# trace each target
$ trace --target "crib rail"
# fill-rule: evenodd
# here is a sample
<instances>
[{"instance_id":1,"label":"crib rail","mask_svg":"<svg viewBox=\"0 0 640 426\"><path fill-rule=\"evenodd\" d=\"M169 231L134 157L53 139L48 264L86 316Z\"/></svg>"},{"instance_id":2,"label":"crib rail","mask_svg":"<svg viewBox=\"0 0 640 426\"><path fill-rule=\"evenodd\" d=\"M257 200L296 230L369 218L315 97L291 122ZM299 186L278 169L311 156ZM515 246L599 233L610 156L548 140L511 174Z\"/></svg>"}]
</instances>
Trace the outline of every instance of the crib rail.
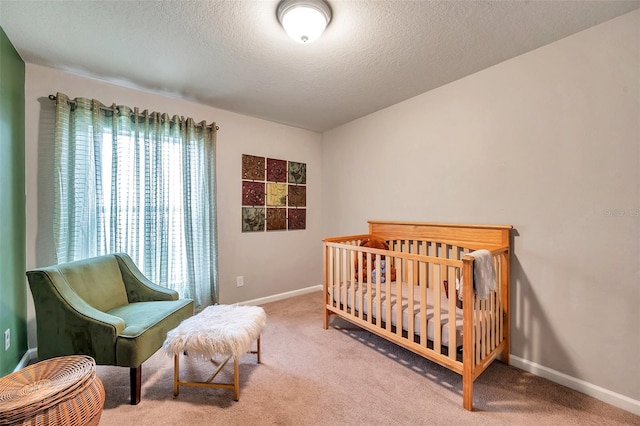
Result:
<instances>
[{"instance_id":1,"label":"crib rail","mask_svg":"<svg viewBox=\"0 0 640 426\"><path fill-rule=\"evenodd\" d=\"M508 362L508 323L508 247L493 247L491 251L498 283L487 300L479 300L471 285L463 285L462 308L457 308L456 281L462 280L466 283L473 283L473 257L469 254L473 249L445 242L422 239L387 239L389 251L359 246L361 241L372 236L367 234L324 239L325 275L324 280L325 308L324 327L328 328L330 315L337 315L365 329L406 348L463 375L463 405L470 410L472 406L472 383L499 354Z\"/></svg>"}]
</instances>

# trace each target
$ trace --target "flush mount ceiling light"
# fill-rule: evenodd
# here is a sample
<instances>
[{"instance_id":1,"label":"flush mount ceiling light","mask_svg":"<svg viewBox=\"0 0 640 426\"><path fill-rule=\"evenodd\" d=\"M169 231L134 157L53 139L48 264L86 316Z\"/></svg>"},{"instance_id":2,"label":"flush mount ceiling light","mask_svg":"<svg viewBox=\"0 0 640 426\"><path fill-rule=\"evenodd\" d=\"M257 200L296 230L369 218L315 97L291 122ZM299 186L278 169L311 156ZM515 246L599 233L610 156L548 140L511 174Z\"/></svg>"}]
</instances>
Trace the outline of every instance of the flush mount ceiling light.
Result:
<instances>
[{"instance_id":1,"label":"flush mount ceiling light","mask_svg":"<svg viewBox=\"0 0 640 426\"><path fill-rule=\"evenodd\" d=\"M301 43L309 43L319 38L331 19L331 10L329 4L323 0L282 0L277 7L277 18L290 37Z\"/></svg>"}]
</instances>

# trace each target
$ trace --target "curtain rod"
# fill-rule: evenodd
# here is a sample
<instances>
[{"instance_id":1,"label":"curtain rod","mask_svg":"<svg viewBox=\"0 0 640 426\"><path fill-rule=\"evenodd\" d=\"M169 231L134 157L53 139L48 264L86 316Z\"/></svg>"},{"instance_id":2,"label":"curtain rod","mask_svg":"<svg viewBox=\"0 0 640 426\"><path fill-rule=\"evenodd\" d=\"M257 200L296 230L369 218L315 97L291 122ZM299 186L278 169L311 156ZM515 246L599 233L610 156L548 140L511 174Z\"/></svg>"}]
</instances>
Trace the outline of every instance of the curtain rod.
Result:
<instances>
[{"instance_id":1,"label":"curtain rod","mask_svg":"<svg viewBox=\"0 0 640 426\"><path fill-rule=\"evenodd\" d=\"M103 105L101 105L101 109L105 110L106 111L117 112L117 108L110 107ZM57 100L57 96L52 94L47 97L52 101L56 101ZM69 98L68 102L70 105L74 105L77 103ZM206 127L211 129L213 125L207 125ZM215 128L216 131L219 130L219 126L216 125ZM196 127L200 127L201 125L196 123ZM139 114L139 117L143 117L143 115Z\"/></svg>"}]
</instances>

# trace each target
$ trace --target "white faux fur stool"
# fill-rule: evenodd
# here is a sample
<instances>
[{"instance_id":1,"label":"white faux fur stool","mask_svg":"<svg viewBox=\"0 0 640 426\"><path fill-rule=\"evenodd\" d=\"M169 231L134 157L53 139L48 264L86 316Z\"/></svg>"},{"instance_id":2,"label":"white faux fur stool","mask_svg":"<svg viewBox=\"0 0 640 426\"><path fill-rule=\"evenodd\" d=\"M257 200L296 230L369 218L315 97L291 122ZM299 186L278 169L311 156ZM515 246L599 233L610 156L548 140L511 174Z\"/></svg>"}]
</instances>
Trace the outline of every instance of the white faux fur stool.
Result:
<instances>
[{"instance_id":1,"label":"white faux fur stool","mask_svg":"<svg viewBox=\"0 0 640 426\"><path fill-rule=\"evenodd\" d=\"M238 370L239 360L242 355L249 352L257 355L257 362L260 363L260 335L266 324L266 315L263 308L255 306L225 305L214 305L206 308L200 313L181 322L179 326L168 332L163 347L167 353L174 356L174 396L178 395L180 385L229 389L234 389L234 400L239 401L239 377ZM206 382L179 381L179 358L182 353L205 359L211 359L216 355L226 356L225 360L219 364L212 376ZM232 356L234 360L234 384L212 382ZM257 340L257 350L250 351L253 340Z\"/></svg>"}]
</instances>

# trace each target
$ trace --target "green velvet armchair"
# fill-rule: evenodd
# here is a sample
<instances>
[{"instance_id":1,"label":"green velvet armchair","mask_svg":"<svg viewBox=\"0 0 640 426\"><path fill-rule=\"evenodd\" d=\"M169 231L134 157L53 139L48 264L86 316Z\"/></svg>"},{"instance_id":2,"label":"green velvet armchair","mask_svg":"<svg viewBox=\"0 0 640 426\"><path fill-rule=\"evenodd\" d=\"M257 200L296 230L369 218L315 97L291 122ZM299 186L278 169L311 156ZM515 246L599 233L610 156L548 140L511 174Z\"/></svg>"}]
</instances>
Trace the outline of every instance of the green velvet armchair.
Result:
<instances>
[{"instance_id":1,"label":"green velvet armchair","mask_svg":"<svg viewBox=\"0 0 640 426\"><path fill-rule=\"evenodd\" d=\"M130 367L131 395L131 404L136 405L140 400L141 393L142 363L160 349L168 331L176 327L182 320L194 315L194 302L189 299L180 299L177 292L153 284L142 274L128 255L117 253L26 271L35 306L36 316L38 355L39 360L68 355L82 354L92 356L98 365Z\"/></svg>"}]
</instances>

